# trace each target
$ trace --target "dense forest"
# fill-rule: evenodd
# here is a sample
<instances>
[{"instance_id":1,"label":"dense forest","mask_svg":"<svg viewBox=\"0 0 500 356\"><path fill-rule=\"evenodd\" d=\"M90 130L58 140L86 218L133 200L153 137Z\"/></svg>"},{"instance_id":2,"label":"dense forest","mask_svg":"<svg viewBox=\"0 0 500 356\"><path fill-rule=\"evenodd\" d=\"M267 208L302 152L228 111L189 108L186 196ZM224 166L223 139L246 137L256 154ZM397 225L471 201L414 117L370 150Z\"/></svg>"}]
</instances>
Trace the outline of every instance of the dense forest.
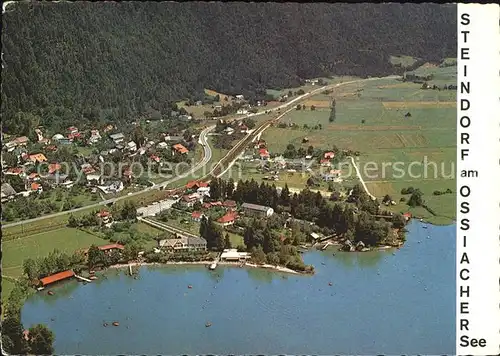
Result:
<instances>
[{"instance_id":1,"label":"dense forest","mask_svg":"<svg viewBox=\"0 0 500 356\"><path fill-rule=\"evenodd\" d=\"M170 112L171 102L179 99L200 97L205 87L229 94L262 95L264 89L296 86L305 78L345 74L364 76L385 75L399 70L389 63L389 55L410 55L432 61L456 54L456 6L429 4L318 4L166 2L29 2L11 5L3 16L2 41L3 54L2 93L3 132L19 134L38 124L59 127L79 119L91 122L124 120L152 109L165 113Z\"/></svg>"}]
</instances>

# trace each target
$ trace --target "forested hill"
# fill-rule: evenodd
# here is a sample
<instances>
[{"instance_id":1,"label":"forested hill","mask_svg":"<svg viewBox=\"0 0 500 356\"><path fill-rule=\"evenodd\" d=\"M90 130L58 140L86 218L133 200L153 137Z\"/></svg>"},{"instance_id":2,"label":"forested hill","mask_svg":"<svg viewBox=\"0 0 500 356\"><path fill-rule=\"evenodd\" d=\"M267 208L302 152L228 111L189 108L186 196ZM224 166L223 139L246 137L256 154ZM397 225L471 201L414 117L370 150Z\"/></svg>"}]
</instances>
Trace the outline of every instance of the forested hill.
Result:
<instances>
[{"instance_id":1,"label":"forested hill","mask_svg":"<svg viewBox=\"0 0 500 356\"><path fill-rule=\"evenodd\" d=\"M287 87L297 85L302 78L342 74L373 76L389 74L396 69L388 61L389 55L405 54L431 60L456 55L456 6L428 4L419 5L405 4L376 5L370 4L348 5L344 4L256 3L93 2L11 4L3 18L2 36L4 56L2 110L8 131L21 131L19 112L36 114L46 125L48 120L64 123L84 115L87 119L128 117L151 107L161 110L166 102L193 96L208 88L231 94L247 94L271 87Z\"/></svg>"}]
</instances>

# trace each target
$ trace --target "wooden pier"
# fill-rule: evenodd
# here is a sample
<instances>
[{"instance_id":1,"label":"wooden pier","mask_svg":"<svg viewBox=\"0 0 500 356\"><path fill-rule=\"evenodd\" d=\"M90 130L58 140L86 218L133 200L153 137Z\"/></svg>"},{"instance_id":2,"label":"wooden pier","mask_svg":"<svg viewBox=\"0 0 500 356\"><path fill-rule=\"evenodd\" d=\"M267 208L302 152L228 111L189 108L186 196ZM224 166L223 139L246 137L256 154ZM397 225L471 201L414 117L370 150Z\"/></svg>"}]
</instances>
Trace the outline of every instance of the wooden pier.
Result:
<instances>
[{"instance_id":1,"label":"wooden pier","mask_svg":"<svg viewBox=\"0 0 500 356\"><path fill-rule=\"evenodd\" d=\"M91 280L86 278L75 274L75 278L77 278L78 279L89 283L93 281Z\"/></svg>"}]
</instances>

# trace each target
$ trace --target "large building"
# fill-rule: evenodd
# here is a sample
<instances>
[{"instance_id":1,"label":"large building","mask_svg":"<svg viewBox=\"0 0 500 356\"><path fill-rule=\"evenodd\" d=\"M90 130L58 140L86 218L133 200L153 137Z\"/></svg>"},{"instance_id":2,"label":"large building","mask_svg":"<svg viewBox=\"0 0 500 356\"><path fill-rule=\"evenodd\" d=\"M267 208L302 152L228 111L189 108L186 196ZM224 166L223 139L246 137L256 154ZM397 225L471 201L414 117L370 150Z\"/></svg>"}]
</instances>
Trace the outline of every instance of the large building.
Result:
<instances>
[{"instance_id":1,"label":"large building","mask_svg":"<svg viewBox=\"0 0 500 356\"><path fill-rule=\"evenodd\" d=\"M255 204L245 203L240 207L242 208L244 213L248 216L265 217L270 217L274 212L273 208L266 206L259 205Z\"/></svg>"}]
</instances>

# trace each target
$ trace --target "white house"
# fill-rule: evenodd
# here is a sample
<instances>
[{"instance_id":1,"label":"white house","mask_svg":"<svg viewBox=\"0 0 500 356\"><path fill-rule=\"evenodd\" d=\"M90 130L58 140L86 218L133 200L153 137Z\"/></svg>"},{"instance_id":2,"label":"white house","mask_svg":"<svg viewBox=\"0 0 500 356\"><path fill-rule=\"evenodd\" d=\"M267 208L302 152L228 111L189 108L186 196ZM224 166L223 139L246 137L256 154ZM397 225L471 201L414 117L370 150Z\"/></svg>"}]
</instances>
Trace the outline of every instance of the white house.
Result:
<instances>
[{"instance_id":1,"label":"white house","mask_svg":"<svg viewBox=\"0 0 500 356\"><path fill-rule=\"evenodd\" d=\"M122 143L124 141L124 137L123 133L115 133L117 134L112 134L108 136L115 142L113 143L117 144Z\"/></svg>"},{"instance_id":2,"label":"white house","mask_svg":"<svg viewBox=\"0 0 500 356\"><path fill-rule=\"evenodd\" d=\"M239 109L237 112L238 115L243 115L248 114L248 110L244 109Z\"/></svg>"},{"instance_id":3,"label":"white house","mask_svg":"<svg viewBox=\"0 0 500 356\"><path fill-rule=\"evenodd\" d=\"M274 211L274 209L270 207L266 206L259 205L255 204L245 203L241 206L245 214L245 215L252 216L265 217L269 217L273 215Z\"/></svg>"},{"instance_id":4,"label":"white house","mask_svg":"<svg viewBox=\"0 0 500 356\"><path fill-rule=\"evenodd\" d=\"M157 148L160 149L167 149L169 146L170 145L166 142L160 142L157 144Z\"/></svg>"}]
</instances>

